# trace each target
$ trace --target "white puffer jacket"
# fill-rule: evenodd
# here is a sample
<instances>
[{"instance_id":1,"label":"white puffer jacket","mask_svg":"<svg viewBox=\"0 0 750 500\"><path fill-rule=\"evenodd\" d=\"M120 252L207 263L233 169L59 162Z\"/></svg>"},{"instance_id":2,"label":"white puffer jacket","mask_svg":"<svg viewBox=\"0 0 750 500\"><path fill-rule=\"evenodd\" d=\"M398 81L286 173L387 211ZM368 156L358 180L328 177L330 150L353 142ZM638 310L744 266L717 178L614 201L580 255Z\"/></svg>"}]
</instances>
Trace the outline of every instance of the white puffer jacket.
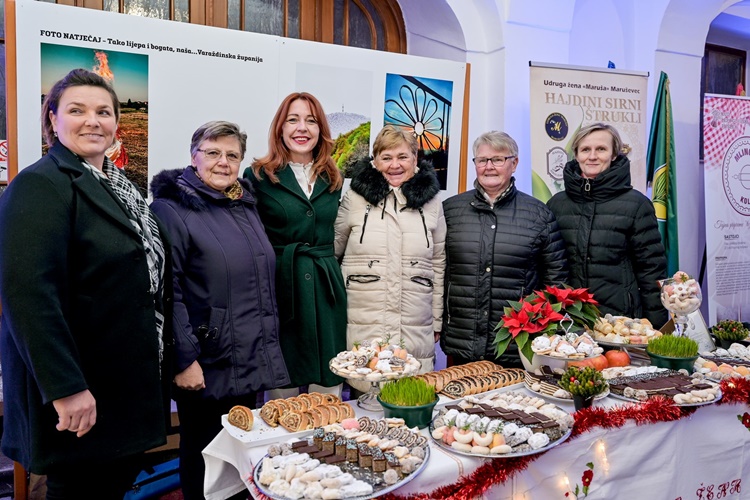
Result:
<instances>
[{"instance_id":1,"label":"white puffer jacket","mask_svg":"<svg viewBox=\"0 0 750 500\"><path fill-rule=\"evenodd\" d=\"M422 372L433 370L435 350L434 333L442 329L444 275L446 262L445 249L446 225L439 193L439 185L433 169L429 164L423 163L416 174L401 186L402 204L381 173L364 160L355 165L351 187L342 200L335 226L335 254L342 263L342 273L346 284L348 304L347 344L350 349L355 341L390 337L390 342L397 345L403 340L406 350L422 362Z\"/></svg>"}]
</instances>

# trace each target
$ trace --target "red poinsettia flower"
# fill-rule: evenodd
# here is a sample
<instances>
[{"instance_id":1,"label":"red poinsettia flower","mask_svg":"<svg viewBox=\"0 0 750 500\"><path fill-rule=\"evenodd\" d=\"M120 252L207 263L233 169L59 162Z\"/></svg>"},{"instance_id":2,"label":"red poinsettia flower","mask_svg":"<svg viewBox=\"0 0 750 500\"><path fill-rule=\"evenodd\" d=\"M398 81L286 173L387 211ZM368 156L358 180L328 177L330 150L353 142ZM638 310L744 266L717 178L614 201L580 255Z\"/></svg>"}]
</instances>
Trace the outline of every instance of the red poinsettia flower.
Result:
<instances>
[{"instance_id":1,"label":"red poinsettia flower","mask_svg":"<svg viewBox=\"0 0 750 500\"><path fill-rule=\"evenodd\" d=\"M746 412L745 412L742 417L742 423L746 428L750 429L750 413Z\"/></svg>"},{"instance_id":2,"label":"red poinsettia flower","mask_svg":"<svg viewBox=\"0 0 750 500\"><path fill-rule=\"evenodd\" d=\"M532 320L534 314L533 310L534 306L528 302L524 302L522 305L521 310L518 311L512 310L509 315L505 315L502 319L504 327L507 328L513 338L517 337L523 330L529 333L538 333L542 328L541 326L533 323Z\"/></svg>"},{"instance_id":3,"label":"red poinsettia flower","mask_svg":"<svg viewBox=\"0 0 750 500\"><path fill-rule=\"evenodd\" d=\"M560 322L564 316L554 310L549 302L545 302L534 306L536 309L538 317L538 322L545 327L552 322Z\"/></svg>"},{"instance_id":4,"label":"red poinsettia flower","mask_svg":"<svg viewBox=\"0 0 750 500\"><path fill-rule=\"evenodd\" d=\"M587 470L583 472L582 479L582 483L584 487L588 487L591 483L594 475L593 470Z\"/></svg>"},{"instance_id":5,"label":"red poinsettia flower","mask_svg":"<svg viewBox=\"0 0 750 500\"><path fill-rule=\"evenodd\" d=\"M546 293L554 297L556 302L561 303L563 308L565 308L573 304L577 299L571 296L571 295L574 290L570 288L564 288L552 287L547 285L545 289Z\"/></svg>"},{"instance_id":6,"label":"red poinsettia flower","mask_svg":"<svg viewBox=\"0 0 750 500\"><path fill-rule=\"evenodd\" d=\"M569 299L574 302L579 301L583 303L588 303L593 305L597 305L599 304L594 298L593 294L589 293L587 288L580 288L571 290Z\"/></svg>"},{"instance_id":7,"label":"red poinsettia flower","mask_svg":"<svg viewBox=\"0 0 750 500\"><path fill-rule=\"evenodd\" d=\"M548 299L544 292L540 291L535 291L525 300L533 304L537 304L546 302L549 300Z\"/></svg>"},{"instance_id":8,"label":"red poinsettia flower","mask_svg":"<svg viewBox=\"0 0 750 500\"><path fill-rule=\"evenodd\" d=\"M501 320L495 328L496 337L494 342L497 355L504 353L510 342L514 340L529 359L534 355L531 351L530 342L538 335L551 335L559 328L563 318L567 317L571 323L592 328L599 314L594 298L585 288L575 289L563 285L559 287L546 286L544 290L537 290L518 301L510 301ZM526 334L519 338L522 333Z\"/></svg>"}]
</instances>

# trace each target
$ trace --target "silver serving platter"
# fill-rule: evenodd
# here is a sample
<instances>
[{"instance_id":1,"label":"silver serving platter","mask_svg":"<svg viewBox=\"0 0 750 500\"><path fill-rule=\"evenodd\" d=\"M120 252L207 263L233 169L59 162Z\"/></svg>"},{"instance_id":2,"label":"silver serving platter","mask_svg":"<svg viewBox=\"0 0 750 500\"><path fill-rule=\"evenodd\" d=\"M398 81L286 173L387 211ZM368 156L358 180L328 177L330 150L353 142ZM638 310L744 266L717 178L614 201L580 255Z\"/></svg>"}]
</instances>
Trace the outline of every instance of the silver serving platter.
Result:
<instances>
[{"instance_id":1,"label":"silver serving platter","mask_svg":"<svg viewBox=\"0 0 750 500\"><path fill-rule=\"evenodd\" d=\"M425 445L425 458L418 468L412 473L404 477L399 481L392 485L386 485L382 478L383 473L377 473L352 463L336 464L345 472L352 473L356 479L361 479L369 483L373 486L373 493L364 496L346 497L342 500L366 500L378 497L392 492L411 481L421 473L425 469L430 457L430 447ZM275 495L268 490L266 486L261 484L259 479L262 469L263 459L261 459L254 468L253 475L253 480L256 487L266 496L274 500L291 500L287 497ZM376 477L379 482L378 486L368 479ZM264 455L264 459L270 455Z\"/></svg>"},{"instance_id":2,"label":"silver serving platter","mask_svg":"<svg viewBox=\"0 0 750 500\"><path fill-rule=\"evenodd\" d=\"M440 440L436 439L432 436L432 432L434 429L434 418L429 427L431 440L438 446L452 453L472 457L496 459L503 458L514 458L542 453L551 449L561 444L569 438L572 432L572 427L558 439L550 442L547 446L538 449L519 452L514 452L502 454L483 454L459 451ZM564 409L557 407L558 409L567 413Z\"/></svg>"},{"instance_id":3,"label":"silver serving platter","mask_svg":"<svg viewBox=\"0 0 750 500\"><path fill-rule=\"evenodd\" d=\"M717 396L714 400L701 402L697 403L685 403L679 404L673 401L673 404L680 407L697 407L709 405L713 404L717 402L721 399L722 395L721 391L719 389ZM624 397L626 396L616 394L613 392L609 395L616 399L629 402L636 403L642 403L646 402L634 398Z\"/></svg>"}]
</instances>

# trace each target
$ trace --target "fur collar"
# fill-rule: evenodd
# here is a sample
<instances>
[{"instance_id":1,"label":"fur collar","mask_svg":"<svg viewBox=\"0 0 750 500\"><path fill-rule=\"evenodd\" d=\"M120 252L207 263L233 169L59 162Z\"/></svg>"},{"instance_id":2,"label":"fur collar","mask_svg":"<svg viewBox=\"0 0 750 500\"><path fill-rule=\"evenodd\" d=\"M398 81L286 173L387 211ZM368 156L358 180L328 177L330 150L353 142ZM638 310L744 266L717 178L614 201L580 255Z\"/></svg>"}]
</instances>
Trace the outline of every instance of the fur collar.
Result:
<instances>
[{"instance_id":1,"label":"fur collar","mask_svg":"<svg viewBox=\"0 0 750 500\"><path fill-rule=\"evenodd\" d=\"M197 176L191 166L184 169L175 169L162 171L154 176L151 182L150 187L154 199L164 199L173 201L186 208L196 211L203 211L208 209L211 204L229 203L231 201L222 194L206 186ZM255 203L253 195L254 191L250 182L244 179L238 178L243 190L242 202Z\"/></svg>"},{"instance_id":2,"label":"fur collar","mask_svg":"<svg viewBox=\"0 0 750 500\"><path fill-rule=\"evenodd\" d=\"M353 168L351 189L362 196L369 204L376 205L386 197L391 189L385 178L371 163L372 158L367 157L358 161ZM439 193L440 189L438 179L430 162L422 161L419 165L419 171L401 186L402 192L407 200L406 208L417 209L421 208Z\"/></svg>"}]
</instances>

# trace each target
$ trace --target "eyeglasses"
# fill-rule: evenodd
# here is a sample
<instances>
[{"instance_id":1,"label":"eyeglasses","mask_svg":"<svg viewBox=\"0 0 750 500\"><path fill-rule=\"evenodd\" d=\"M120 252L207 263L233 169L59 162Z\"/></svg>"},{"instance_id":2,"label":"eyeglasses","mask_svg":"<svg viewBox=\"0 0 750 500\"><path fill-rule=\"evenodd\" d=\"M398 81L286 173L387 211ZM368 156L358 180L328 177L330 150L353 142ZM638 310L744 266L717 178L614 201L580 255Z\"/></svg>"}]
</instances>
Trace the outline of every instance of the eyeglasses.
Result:
<instances>
[{"instance_id":1,"label":"eyeglasses","mask_svg":"<svg viewBox=\"0 0 750 500\"><path fill-rule=\"evenodd\" d=\"M214 161L218 160L224 155L228 163L235 164L241 163L242 158L240 154L235 152L224 152L219 150L209 149L210 150L202 149L197 149L197 151L202 152L207 159Z\"/></svg>"},{"instance_id":2,"label":"eyeglasses","mask_svg":"<svg viewBox=\"0 0 750 500\"><path fill-rule=\"evenodd\" d=\"M503 166L506 162L511 159L516 158L516 154L511 156L499 156L491 158L479 157L471 159L474 163L474 164L480 167L486 167L488 162L492 163L493 166L499 167Z\"/></svg>"}]
</instances>

